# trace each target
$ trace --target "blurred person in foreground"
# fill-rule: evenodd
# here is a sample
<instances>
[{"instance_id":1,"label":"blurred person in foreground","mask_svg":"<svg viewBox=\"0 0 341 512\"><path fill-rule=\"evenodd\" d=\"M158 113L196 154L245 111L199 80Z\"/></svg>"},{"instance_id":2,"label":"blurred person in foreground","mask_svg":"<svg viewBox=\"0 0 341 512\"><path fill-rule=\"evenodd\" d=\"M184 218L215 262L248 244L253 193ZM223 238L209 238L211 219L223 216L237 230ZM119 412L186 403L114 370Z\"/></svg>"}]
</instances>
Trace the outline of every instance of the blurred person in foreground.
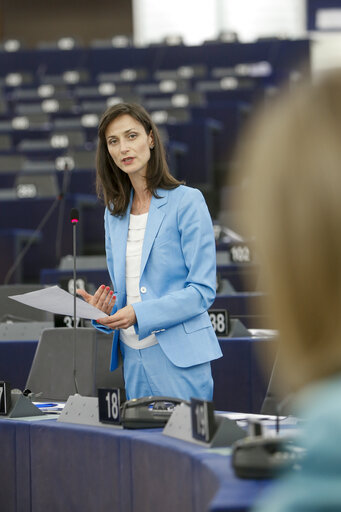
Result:
<instances>
[{"instance_id":1,"label":"blurred person in foreground","mask_svg":"<svg viewBox=\"0 0 341 512\"><path fill-rule=\"evenodd\" d=\"M283 386L294 392L295 414L306 421L303 427L303 442L307 452L300 472L284 474L261 499L256 509L263 511L312 511L341 510L341 90L341 69L315 80L295 86L294 90L284 93L270 108L254 119L240 147L241 171L245 187L238 201L243 210L244 226L250 236L254 236L268 296L268 309L279 331Z\"/></svg>"}]
</instances>

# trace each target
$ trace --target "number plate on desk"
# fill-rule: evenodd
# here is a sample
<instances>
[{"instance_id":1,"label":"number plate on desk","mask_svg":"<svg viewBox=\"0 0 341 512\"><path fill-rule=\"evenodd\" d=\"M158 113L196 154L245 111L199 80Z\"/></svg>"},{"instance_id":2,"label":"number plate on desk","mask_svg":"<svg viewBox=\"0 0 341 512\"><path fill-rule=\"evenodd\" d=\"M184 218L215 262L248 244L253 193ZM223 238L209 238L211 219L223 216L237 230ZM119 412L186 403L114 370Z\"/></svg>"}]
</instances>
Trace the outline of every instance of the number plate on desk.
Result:
<instances>
[{"instance_id":1,"label":"number plate on desk","mask_svg":"<svg viewBox=\"0 0 341 512\"><path fill-rule=\"evenodd\" d=\"M112 389L100 388L98 391L99 418L99 420L104 423L110 423L118 425L121 423L120 412L120 389L116 388Z\"/></svg>"},{"instance_id":2,"label":"number plate on desk","mask_svg":"<svg viewBox=\"0 0 341 512\"><path fill-rule=\"evenodd\" d=\"M250 248L246 245L239 244L231 247L229 251L230 253L230 258L233 263L251 263L252 259L252 256Z\"/></svg>"},{"instance_id":3,"label":"number plate on desk","mask_svg":"<svg viewBox=\"0 0 341 512\"><path fill-rule=\"evenodd\" d=\"M208 312L214 330L217 336L228 336L230 329L230 321L229 316L227 310L219 309L210 309Z\"/></svg>"},{"instance_id":4,"label":"number plate on desk","mask_svg":"<svg viewBox=\"0 0 341 512\"><path fill-rule=\"evenodd\" d=\"M54 316L54 326L57 327L64 327L73 328L74 322L74 318L70 316L66 315L62 315L56 314ZM76 317L76 327L84 327L85 325L84 319L82 319L78 317Z\"/></svg>"},{"instance_id":5,"label":"number plate on desk","mask_svg":"<svg viewBox=\"0 0 341 512\"><path fill-rule=\"evenodd\" d=\"M0 415L7 415L10 410L11 404L11 387L9 383L8 382L0 381Z\"/></svg>"},{"instance_id":6,"label":"number plate on desk","mask_svg":"<svg viewBox=\"0 0 341 512\"><path fill-rule=\"evenodd\" d=\"M192 430L192 434L193 438L197 439L204 442L209 443L213 437L216 429L214 417L214 406L212 401L208 401L192 398L191 401L191 410Z\"/></svg>"}]
</instances>

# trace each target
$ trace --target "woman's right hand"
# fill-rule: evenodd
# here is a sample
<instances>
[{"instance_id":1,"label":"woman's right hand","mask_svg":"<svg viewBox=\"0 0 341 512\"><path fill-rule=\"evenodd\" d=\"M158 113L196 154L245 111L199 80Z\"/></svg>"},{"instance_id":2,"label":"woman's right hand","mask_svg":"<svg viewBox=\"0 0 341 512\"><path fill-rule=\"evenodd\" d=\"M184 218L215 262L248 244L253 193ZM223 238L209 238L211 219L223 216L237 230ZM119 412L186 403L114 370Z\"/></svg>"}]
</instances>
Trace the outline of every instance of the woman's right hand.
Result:
<instances>
[{"instance_id":1,"label":"woman's right hand","mask_svg":"<svg viewBox=\"0 0 341 512\"><path fill-rule=\"evenodd\" d=\"M109 286L101 285L97 290L94 295L88 293L83 289L77 289L76 292L78 295L82 296L85 301L90 304L94 306L106 314L110 315L112 309L115 304L116 298L113 291L111 290Z\"/></svg>"}]
</instances>

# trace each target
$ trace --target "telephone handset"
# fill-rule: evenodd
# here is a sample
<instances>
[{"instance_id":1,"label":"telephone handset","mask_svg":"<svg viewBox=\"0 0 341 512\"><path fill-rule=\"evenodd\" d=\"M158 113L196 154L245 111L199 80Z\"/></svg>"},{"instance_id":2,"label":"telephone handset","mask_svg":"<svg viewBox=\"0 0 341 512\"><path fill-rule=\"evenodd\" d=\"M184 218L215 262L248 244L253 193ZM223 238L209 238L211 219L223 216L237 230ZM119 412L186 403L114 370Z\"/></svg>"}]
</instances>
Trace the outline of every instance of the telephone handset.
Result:
<instances>
[{"instance_id":1,"label":"telephone handset","mask_svg":"<svg viewBox=\"0 0 341 512\"><path fill-rule=\"evenodd\" d=\"M164 427L171 415L176 405L180 404L185 401L174 397L158 396L149 396L127 401L122 404L120 413L122 425L126 428L159 428Z\"/></svg>"}]
</instances>

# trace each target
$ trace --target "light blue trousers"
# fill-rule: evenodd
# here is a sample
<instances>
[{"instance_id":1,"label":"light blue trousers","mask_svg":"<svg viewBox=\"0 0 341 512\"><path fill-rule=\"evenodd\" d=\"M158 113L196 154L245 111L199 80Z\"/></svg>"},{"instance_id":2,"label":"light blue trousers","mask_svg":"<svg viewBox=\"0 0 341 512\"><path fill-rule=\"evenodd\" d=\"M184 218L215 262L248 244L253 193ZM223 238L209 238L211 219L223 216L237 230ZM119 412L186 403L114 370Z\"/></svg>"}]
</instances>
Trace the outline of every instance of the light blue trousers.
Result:
<instances>
[{"instance_id":1,"label":"light blue trousers","mask_svg":"<svg viewBox=\"0 0 341 512\"><path fill-rule=\"evenodd\" d=\"M164 354L159 344L140 350L131 348L120 341L120 347L123 358L123 368L127 399L138 398L146 396L166 396L189 400L193 397L205 400L212 400L213 396L213 382L210 362L205 363L185 368L175 366Z\"/></svg>"}]
</instances>

